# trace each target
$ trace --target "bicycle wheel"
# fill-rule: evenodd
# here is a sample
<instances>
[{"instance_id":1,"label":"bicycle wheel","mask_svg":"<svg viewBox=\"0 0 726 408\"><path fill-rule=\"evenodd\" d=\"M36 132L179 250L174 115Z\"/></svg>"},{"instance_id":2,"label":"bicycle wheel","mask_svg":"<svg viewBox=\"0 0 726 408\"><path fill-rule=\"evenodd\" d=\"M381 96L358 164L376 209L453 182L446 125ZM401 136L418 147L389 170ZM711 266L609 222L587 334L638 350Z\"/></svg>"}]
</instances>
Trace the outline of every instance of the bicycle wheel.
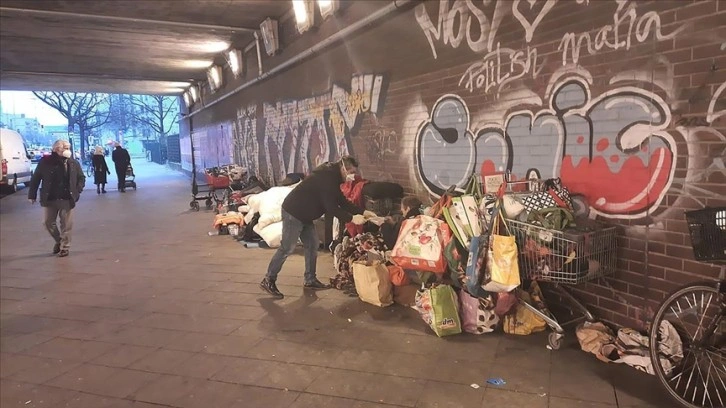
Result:
<instances>
[{"instance_id":1,"label":"bicycle wheel","mask_svg":"<svg viewBox=\"0 0 726 408\"><path fill-rule=\"evenodd\" d=\"M649 339L650 352L654 373L670 395L683 406L691 408L698 407L716 408L726 406L726 348L724 328L724 298L713 285L703 284L695 284L676 291L664 301L655 316Z\"/></svg>"},{"instance_id":2,"label":"bicycle wheel","mask_svg":"<svg viewBox=\"0 0 726 408\"><path fill-rule=\"evenodd\" d=\"M94 172L94 167L90 165L88 165L86 173L87 177L89 177L93 176Z\"/></svg>"}]
</instances>

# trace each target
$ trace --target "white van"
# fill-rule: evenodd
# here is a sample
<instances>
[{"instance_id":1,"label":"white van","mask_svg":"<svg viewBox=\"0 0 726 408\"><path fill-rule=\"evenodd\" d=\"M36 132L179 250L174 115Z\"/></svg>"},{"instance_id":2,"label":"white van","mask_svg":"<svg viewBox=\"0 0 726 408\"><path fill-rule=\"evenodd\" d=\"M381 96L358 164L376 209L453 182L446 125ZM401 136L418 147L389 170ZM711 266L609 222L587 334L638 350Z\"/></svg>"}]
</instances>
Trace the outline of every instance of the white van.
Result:
<instances>
[{"instance_id":1,"label":"white van","mask_svg":"<svg viewBox=\"0 0 726 408\"><path fill-rule=\"evenodd\" d=\"M31 179L31 162L23 137L18 133L12 130L11 129L0 129L0 156L1 170L0 187L8 186L15 190L20 182L28 185Z\"/></svg>"}]
</instances>

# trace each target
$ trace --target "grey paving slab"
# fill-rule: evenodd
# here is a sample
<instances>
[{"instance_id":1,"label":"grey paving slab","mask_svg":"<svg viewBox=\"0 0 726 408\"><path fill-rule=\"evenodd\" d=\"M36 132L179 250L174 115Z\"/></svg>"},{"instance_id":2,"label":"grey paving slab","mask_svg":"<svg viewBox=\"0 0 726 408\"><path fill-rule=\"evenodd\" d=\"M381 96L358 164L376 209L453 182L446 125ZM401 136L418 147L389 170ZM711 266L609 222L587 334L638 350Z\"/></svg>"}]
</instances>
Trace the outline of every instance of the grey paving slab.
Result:
<instances>
[{"instance_id":1,"label":"grey paving slab","mask_svg":"<svg viewBox=\"0 0 726 408\"><path fill-rule=\"evenodd\" d=\"M301 285L304 266L300 250L290 257L277 282L287 297L279 302L268 297L257 287L273 251L262 249L246 249L226 236L207 236L214 214L188 211L189 180L162 167L144 162L135 166L140 189L122 195L112 190L104 196L84 193L77 208L71 257L61 259L51 256L52 241L41 228L41 209L29 206L21 192L0 200L0 378L2 407L138 408L165 407L291 407L295 408L452 407L672 407L654 378L621 365L606 365L580 350L573 335L568 336L561 351L546 350L546 334L519 337L498 333L437 338L412 309L396 306L381 309L335 291L307 291ZM320 253L318 273L322 281L333 273L331 254ZM499 377L506 379L503 386L487 385L486 380Z\"/></svg>"}]
</instances>

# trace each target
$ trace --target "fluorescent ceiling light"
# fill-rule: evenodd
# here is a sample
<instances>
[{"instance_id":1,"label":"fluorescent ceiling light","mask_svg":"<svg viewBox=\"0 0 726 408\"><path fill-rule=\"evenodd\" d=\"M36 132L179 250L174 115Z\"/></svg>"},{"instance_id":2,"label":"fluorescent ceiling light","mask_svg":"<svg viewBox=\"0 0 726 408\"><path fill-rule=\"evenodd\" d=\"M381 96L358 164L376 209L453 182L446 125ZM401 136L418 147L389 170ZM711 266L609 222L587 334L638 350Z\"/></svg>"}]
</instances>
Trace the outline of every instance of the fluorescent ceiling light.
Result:
<instances>
[{"instance_id":1,"label":"fluorescent ceiling light","mask_svg":"<svg viewBox=\"0 0 726 408\"><path fill-rule=\"evenodd\" d=\"M199 95L198 90L196 85L192 85L189 90L191 97L193 103L196 103L198 101Z\"/></svg>"},{"instance_id":2,"label":"fluorescent ceiling light","mask_svg":"<svg viewBox=\"0 0 726 408\"><path fill-rule=\"evenodd\" d=\"M238 77L242 71L242 52L236 49L228 50L227 56L228 62L231 70L234 76Z\"/></svg>"},{"instance_id":3,"label":"fluorescent ceiling light","mask_svg":"<svg viewBox=\"0 0 726 408\"><path fill-rule=\"evenodd\" d=\"M321 15L324 19L331 16L338 10L339 4L338 0L318 0L318 4L320 11Z\"/></svg>"},{"instance_id":4,"label":"fluorescent ceiling light","mask_svg":"<svg viewBox=\"0 0 726 408\"><path fill-rule=\"evenodd\" d=\"M313 20L313 7L311 1L307 0L292 0L293 4L293 8L296 20L298 32L302 33L308 30L312 26Z\"/></svg>"},{"instance_id":5,"label":"fluorescent ceiling light","mask_svg":"<svg viewBox=\"0 0 726 408\"><path fill-rule=\"evenodd\" d=\"M189 93L190 92L184 92L183 96L185 104L188 108L190 106L192 102L191 101L191 97Z\"/></svg>"},{"instance_id":6,"label":"fluorescent ceiling light","mask_svg":"<svg viewBox=\"0 0 726 408\"><path fill-rule=\"evenodd\" d=\"M207 73L208 79L210 86L211 90L216 90L220 88L222 84L222 70L220 66L214 66L210 67Z\"/></svg>"}]
</instances>

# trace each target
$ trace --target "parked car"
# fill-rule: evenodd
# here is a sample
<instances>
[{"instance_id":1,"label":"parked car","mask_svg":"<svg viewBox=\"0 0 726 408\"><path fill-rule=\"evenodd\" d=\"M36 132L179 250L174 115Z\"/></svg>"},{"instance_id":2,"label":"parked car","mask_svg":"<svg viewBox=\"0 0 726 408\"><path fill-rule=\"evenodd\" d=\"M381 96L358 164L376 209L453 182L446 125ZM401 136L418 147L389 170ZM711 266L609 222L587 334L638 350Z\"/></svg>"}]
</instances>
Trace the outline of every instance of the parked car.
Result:
<instances>
[{"instance_id":1,"label":"parked car","mask_svg":"<svg viewBox=\"0 0 726 408\"><path fill-rule=\"evenodd\" d=\"M0 129L0 166L1 164L0 183L1 187L9 187L16 190L19 183L29 184L32 175L31 164L31 156L28 152L23 137L18 133L9 129Z\"/></svg>"}]
</instances>

